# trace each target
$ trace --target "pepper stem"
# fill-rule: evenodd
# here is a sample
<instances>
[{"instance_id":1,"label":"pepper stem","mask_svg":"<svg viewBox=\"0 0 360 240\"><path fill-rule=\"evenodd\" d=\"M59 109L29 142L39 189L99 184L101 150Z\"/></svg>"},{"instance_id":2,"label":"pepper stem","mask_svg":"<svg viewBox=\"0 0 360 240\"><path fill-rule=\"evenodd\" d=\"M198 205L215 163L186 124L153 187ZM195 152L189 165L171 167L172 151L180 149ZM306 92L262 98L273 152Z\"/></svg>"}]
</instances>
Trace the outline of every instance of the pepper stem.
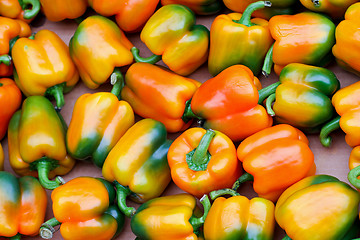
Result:
<instances>
[{"instance_id":1,"label":"pepper stem","mask_svg":"<svg viewBox=\"0 0 360 240\"><path fill-rule=\"evenodd\" d=\"M41 7L39 0L18 0L18 1L20 5L24 11L23 17L25 18L23 19L31 19L35 17L39 12ZM29 6L31 7L28 7Z\"/></svg>"},{"instance_id":2,"label":"pepper stem","mask_svg":"<svg viewBox=\"0 0 360 240\"><path fill-rule=\"evenodd\" d=\"M320 134L320 140L321 144L325 147L329 147L331 145L332 139L329 135L332 132L340 128L340 123L339 125L340 117L341 116L338 116L324 125L321 129Z\"/></svg>"},{"instance_id":3,"label":"pepper stem","mask_svg":"<svg viewBox=\"0 0 360 240\"><path fill-rule=\"evenodd\" d=\"M9 41L9 55L11 55L13 47L16 42L16 41L21 37L17 36L13 38Z\"/></svg>"},{"instance_id":4,"label":"pepper stem","mask_svg":"<svg viewBox=\"0 0 360 240\"><path fill-rule=\"evenodd\" d=\"M258 104L262 104L265 99L276 92L277 87L282 83L278 82L275 82L277 83L274 83L264 88L259 90L258 92L259 96Z\"/></svg>"},{"instance_id":5,"label":"pepper stem","mask_svg":"<svg viewBox=\"0 0 360 240\"><path fill-rule=\"evenodd\" d=\"M266 101L266 106L267 112L270 116L274 117L272 116L275 116L275 113L273 109L272 110L272 105L276 98L276 94L274 93L272 94L268 97Z\"/></svg>"},{"instance_id":6,"label":"pepper stem","mask_svg":"<svg viewBox=\"0 0 360 240\"><path fill-rule=\"evenodd\" d=\"M209 129L208 129L204 135L203 135L197 148L186 154L186 160L189 168L194 171L202 171L206 170L208 162L210 161L211 156L209 152L208 151L209 146L216 134L213 130Z\"/></svg>"},{"instance_id":7,"label":"pepper stem","mask_svg":"<svg viewBox=\"0 0 360 240\"><path fill-rule=\"evenodd\" d=\"M130 218L135 214L136 210L136 209L132 207L128 207L126 204L126 198L131 194L131 190L127 187L123 186L116 181L114 181L114 184L116 188L117 192L117 198L118 206L121 212L126 216Z\"/></svg>"},{"instance_id":8,"label":"pepper stem","mask_svg":"<svg viewBox=\"0 0 360 240\"><path fill-rule=\"evenodd\" d=\"M21 238L21 234L19 233L14 236L8 239L13 240L20 240Z\"/></svg>"},{"instance_id":9,"label":"pepper stem","mask_svg":"<svg viewBox=\"0 0 360 240\"><path fill-rule=\"evenodd\" d=\"M0 87L4 86L3 85L3 83L0 83Z\"/></svg>"},{"instance_id":10,"label":"pepper stem","mask_svg":"<svg viewBox=\"0 0 360 240\"><path fill-rule=\"evenodd\" d=\"M238 180L236 180L232 187L232 188L235 192L239 188L242 183L249 181L253 181L254 179L253 175L252 175L248 173L244 173L243 175L238 178Z\"/></svg>"},{"instance_id":11,"label":"pepper stem","mask_svg":"<svg viewBox=\"0 0 360 240\"><path fill-rule=\"evenodd\" d=\"M282 240L292 240L287 234Z\"/></svg>"},{"instance_id":12,"label":"pepper stem","mask_svg":"<svg viewBox=\"0 0 360 240\"><path fill-rule=\"evenodd\" d=\"M51 218L53 219L50 219L41 225L39 233L41 238L46 239L51 239L53 237L53 233L57 232L56 231L54 228L54 227L59 225L62 223L55 218Z\"/></svg>"},{"instance_id":13,"label":"pepper stem","mask_svg":"<svg viewBox=\"0 0 360 240\"><path fill-rule=\"evenodd\" d=\"M248 27L254 26L255 24L251 22L251 16L254 11L267 7L271 7L271 5L272 5L270 1L257 1L259 2L255 2L247 6L247 7L243 13L241 18L239 19L241 20L233 20L233 22L237 23L242 24Z\"/></svg>"},{"instance_id":14,"label":"pepper stem","mask_svg":"<svg viewBox=\"0 0 360 240\"><path fill-rule=\"evenodd\" d=\"M194 118L201 119L196 115L194 114L191 108L191 99L189 100L187 100L185 105L185 109L183 114L181 118L182 118L182 120L186 123L190 121L190 120Z\"/></svg>"},{"instance_id":15,"label":"pepper stem","mask_svg":"<svg viewBox=\"0 0 360 240\"><path fill-rule=\"evenodd\" d=\"M54 181L50 180L49 180L48 176L50 171L54 168L53 165L53 163L45 159L43 160L37 161L36 166L36 167L38 171L38 177L41 184L44 188L49 189L51 190L56 188L65 183L65 182L62 177L58 176L56 178Z\"/></svg>"},{"instance_id":16,"label":"pepper stem","mask_svg":"<svg viewBox=\"0 0 360 240\"><path fill-rule=\"evenodd\" d=\"M65 103L63 92L64 91L64 87L65 83L61 83L47 89L45 93L46 96L51 96L55 98L56 104L55 109L60 112Z\"/></svg>"},{"instance_id":17,"label":"pepper stem","mask_svg":"<svg viewBox=\"0 0 360 240\"><path fill-rule=\"evenodd\" d=\"M312 0L312 4L313 3L315 7L319 7L320 5L320 1L318 0Z\"/></svg>"},{"instance_id":18,"label":"pepper stem","mask_svg":"<svg viewBox=\"0 0 360 240\"><path fill-rule=\"evenodd\" d=\"M360 176L360 166L358 166L354 168L348 173L348 179L349 181L355 188L360 189L360 179L357 178Z\"/></svg>"},{"instance_id":19,"label":"pepper stem","mask_svg":"<svg viewBox=\"0 0 360 240\"><path fill-rule=\"evenodd\" d=\"M209 193L210 198L213 200L219 197L225 195L237 196L241 195L232 189L226 188L227 189L222 189L213 191Z\"/></svg>"},{"instance_id":20,"label":"pepper stem","mask_svg":"<svg viewBox=\"0 0 360 240\"><path fill-rule=\"evenodd\" d=\"M162 56L161 55L157 55L153 54L153 55L147 58L140 57L139 53L139 49L135 47L132 47L131 50L132 53L136 62L142 62L147 63L154 64L161 60Z\"/></svg>"},{"instance_id":21,"label":"pepper stem","mask_svg":"<svg viewBox=\"0 0 360 240\"><path fill-rule=\"evenodd\" d=\"M10 56L6 54L5 55L1 55L0 58L0 64L5 64L6 66L10 66L11 64L11 60L12 60Z\"/></svg>"},{"instance_id":22,"label":"pepper stem","mask_svg":"<svg viewBox=\"0 0 360 240\"><path fill-rule=\"evenodd\" d=\"M124 86L125 85L123 76L120 70L120 68L115 68L113 72L110 77L110 82L113 86L111 92L112 93L116 96L117 96L120 101L121 99L121 94L120 94Z\"/></svg>"},{"instance_id":23,"label":"pepper stem","mask_svg":"<svg viewBox=\"0 0 360 240\"><path fill-rule=\"evenodd\" d=\"M272 45L269 49L265 57L262 69L262 74L266 77L268 77L270 75L272 66L273 64L273 50L274 44L272 44Z\"/></svg>"},{"instance_id":24,"label":"pepper stem","mask_svg":"<svg viewBox=\"0 0 360 240\"><path fill-rule=\"evenodd\" d=\"M202 204L204 209L204 213L202 217L198 218L194 216L192 216L189 220L190 224L193 226L193 230L195 231L203 225L210 209L211 208L211 204L209 199L207 195L204 195L200 200L201 204Z\"/></svg>"}]
</instances>

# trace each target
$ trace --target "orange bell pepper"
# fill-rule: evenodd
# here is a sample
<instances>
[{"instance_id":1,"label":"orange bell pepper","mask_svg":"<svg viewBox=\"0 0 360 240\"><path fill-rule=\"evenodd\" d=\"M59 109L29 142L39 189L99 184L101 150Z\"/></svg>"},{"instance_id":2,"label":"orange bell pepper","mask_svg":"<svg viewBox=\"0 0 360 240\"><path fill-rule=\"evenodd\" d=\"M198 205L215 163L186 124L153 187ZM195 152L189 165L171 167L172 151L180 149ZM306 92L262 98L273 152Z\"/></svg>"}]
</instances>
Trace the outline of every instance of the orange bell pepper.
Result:
<instances>
[{"instance_id":1,"label":"orange bell pepper","mask_svg":"<svg viewBox=\"0 0 360 240\"><path fill-rule=\"evenodd\" d=\"M40 0L41 6L42 6L42 10L48 20L56 22L61 21L65 19L74 19L82 16L85 12L87 8L88 4L87 5L87 0Z\"/></svg>"},{"instance_id":2,"label":"orange bell pepper","mask_svg":"<svg viewBox=\"0 0 360 240\"><path fill-rule=\"evenodd\" d=\"M255 191L259 196L275 202L284 190L293 184L306 177L315 174L316 168L314 161L314 156L308 145L308 140L304 134L299 130L287 124L282 124L265 129L245 139L239 146L237 150L238 159L243 163L243 168L247 173L240 177L234 185L233 189L236 190L240 184L246 181L253 180L253 186Z\"/></svg>"},{"instance_id":3,"label":"orange bell pepper","mask_svg":"<svg viewBox=\"0 0 360 240\"><path fill-rule=\"evenodd\" d=\"M39 0L0 0L0 15L6 17L10 18L19 19L27 22L31 22L33 18L35 18L39 11L41 6Z\"/></svg>"},{"instance_id":4,"label":"orange bell pepper","mask_svg":"<svg viewBox=\"0 0 360 240\"><path fill-rule=\"evenodd\" d=\"M323 13L330 15L333 19L341 19L344 17L344 13L345 13L349 6L359 1L357 0L300 0L301 4L311 11Z\"/></svg>"}]
</instances>

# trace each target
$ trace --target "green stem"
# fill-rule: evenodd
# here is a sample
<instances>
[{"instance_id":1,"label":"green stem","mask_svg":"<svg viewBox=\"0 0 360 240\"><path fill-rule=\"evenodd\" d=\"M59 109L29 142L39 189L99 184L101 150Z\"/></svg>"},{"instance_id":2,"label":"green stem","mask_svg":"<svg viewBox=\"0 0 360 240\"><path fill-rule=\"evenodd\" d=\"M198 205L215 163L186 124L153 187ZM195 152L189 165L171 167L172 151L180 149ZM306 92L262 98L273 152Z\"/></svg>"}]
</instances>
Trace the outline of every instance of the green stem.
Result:
<instances>
[{"instance_id":1,"label":"green stem","mask_svg":"<svg viewBox=\"0 0 360 240\"><path fill-rule=\"evenodd\" d=\"M287 234L282 240L292 240Z\"/></svg>"},{"instance_id":2,"label":"green stem","mask_svg":"<svg viewBox=\"0 0 360 240\"><path fill-rule=\"evenodd\" d=\"M262 89L261 89L258 91L259 97L258 103L261 104L262 104L265 99L269 96L275 93L277 88L281 83L279 82L275 82L277 83L274 83Z\"/></svg>"},{"instance_id":3,"label":"green stem","mask_svg":"<svg viewBox=\"0 0 360 240\"><path fill-rule=\"evenodd\" d=\"M45 93L45 96L50 96L54 97L55 101L56 101L56 105L55 109L60 112L65 103L63 92L64 92L64 87L66 83L61 83L47 89Z\"/></svg>"},{"instance_id":4,"label":"green stem","mask_svg":"<svg viewBox=\"0 0 360 240\"><path fill-rule=\"evenodd\" d=\"M0 83L0 87L4 86L3 85L3 83Z\"/></svg>"},{"instance_id":5,"label":"green stem","mask_svg":"<svg viewBox=\"0 0 360 240\"><path fill-rule=\"evenodd\" d=\"M227 189L222 189L213 191L209 193L210 198L213 200L219 197L225 195L237 196L241 195L232 189L226 188Z\"/></svg>"},{"instance_id":6,"label":"green stem","mask_svg":"<svg viewBox=\"0 0 360 240\"><path fill-rule=\"evenodd\" d=\"M360 189L360 179L357 178L360 176L360 166L358 166L354 168L348 173L348 179L349 181L355 188Z\"/></svg>"},{"instance_id":7,"label":"green stem","mask_svg":"<svg viewBox=\"0 0 360 240\"><path fill-rule=\"evenodd\" d=\"M268 97L266 101L266 106L267 112L270 116L274 117L272 116L275 116L275 113L273 109L272 110L272 105L276 98L276 94L274 93L272 94Z\"/></svg>"},{"instance_id":8,"label":"green stem","mask_svg":"<svg viewBox=\"0 0 360 240\"><path fill-rule=\"evenodd\" d=\"M49 189L51 190L56 188L63 184L64 184L64 180L60 177L58 175L54 181L48 179L49 172L54 169L54 164L45 158L42 160L37 161L36 166L36 167L38 171L38 177L41 184L44 188Z\"/></svg>"},{"instance_id":9,"label":"green stem","mask_svg":"<svg viewBox=\"0 0 360 240\"><path fill-rule=\"evenodd\" d=\"M191 99L189 100L187 100L185 105L185 109L183 114L181 118L182 118L182 120L186 123L190 121L190 120L195 118L197 119L201 119L196 115L194 114L191 108Z\"/></svg>"},{"instance_id":10,"label":"green stem","mask_svg":"<svg viewBox=\"0 0 360 240\"><path fill-rule=\"evenodd\" d=\"M255 2L247 6L247 7L243 13L241 18L239 19L241 20L233 20L233 22L234 22L245 25L245 26L250 27L256 25L251 22L251 16L254 11L267 7L271 7L271 5L272 5L270 1L257 1L259 2Z\"/></svg>"},{"instance_id":11,"label":"green stem","mask_svg":"<svg viewBox=\"0 0 360 240\"><path fill-rule=\"evenodd\" d=\"M272 66L273 64L273 50L274 44L272 44L272 45L269 49L265 57L264 63L262 69L262 74L266 77L268 77L270 75Z\"/></svg>"},{"instance_id":12,"label":"green stem","mask_svg":"<svg viewBox=\"0 0 360 240\"><path fill-rule=\"evenodd\" d=\"M131 50L132 53L136 62L142 62L147 63L154 64L161 60L162 56L161 55L157 55L153 54L152 56L146 58L140 57L139 53L139 49L135 47L132 47Z\"/></svg>"},{"instance_id":13,"label":"green stem","mask_svg":"<svg viewBox=\"0 0 360 240\"><path fill-rule=\"evenodd\" d=\"M320 1L318 0L312 0L312 4L313 3L315 7L319 7L320 5Z\"/></svg>"},{"instance_id":14,"label":"green stem","mask_svg":"<svg viewBox=\"0 0 360 240\"><path fill-rule=\"evenodd\" d=\"M130 218L134 215L136 211L135 208L131 207L128 207L126 204L126 200L127 196L131 195L131 190L127 187L125 187L121 185L116 181L114 181L114 184L116 188L117 192L117 198L118 206L121 212L126 216Z\"/></svg>"},{"instance_id":15,"label":"green stem","mask_svg":"<svg viewBox=\"0 0 360 240\"><path fill-rule=\"evenodd\" d=\"M13 240L20 240L21 238L21 234L19 233L14 236L8 239Z\"/></svg>"},{"instance_id":16,"label":"green stem","mask_svg":"<svg viewBox=\"0 0 360 240\"><path fill-rule=\"evenodd\" d=\"M251 174L247 173L244 173L243 175L239 177L237 181L233 184L232 188L235 192L239 188L242 183L249 181L253 181L254 179L254 178Z\"/></svg>"},{"instance_id":17,"label":"green stem","mask_svg":"<svg viewBox=\"0 0 360 240\"><path fill-rule=\"evenodd\" d=\"M192 163L196 165L196 166L200 166L209 162L209 160L208 149L212 140L215 136L216 134L213 130L209 129L208 129L201 139L199 144L191 158Z\"/></svg>"},{"instance_id":18,"label":"green stem","mask_svg":"<svg viewBox=\"0 0 360 240\"><path fill-rule=\"evenodd\" d=\"M24 13L23 15L25 19L31 19L35 17L39 12L41 7L39 0L18 0L18 1L20 5L24 11Z\"/></svg>"},{"instance_id":19,"label":"green stem","mask_svg":"<svg viewBox=\"0 0 360 240\"><path fill-rule=\"evenodd\" d=\"M204 195L200 200L201 204L202 204L204 209L204 213L202 217L198 218L194 216L192 216L189 220L190 224L193 226L193 230L195 231L203 225L210 209L211 208L211 204L209 199L207 195Z\"/></svg>"},{"instance_id":20,"label":"green stem","mask_svg":"<svg viewBox=\"0 0 360 240\"><path fill-rule=\"evenodd\" d=\"M51 218L53 219L50 219L41 225L40 230L40 237L44 239L51 239L53 237L53 233L57 231L53 228L56 226L60 225L62 223L55 218Z\"/></svg>"},{"instance_id":21,"label":"green stem","mask_svg":"<svg viewBox=\"0 0 360 240\"><path fill-rule=\"evenodd\" d=\"M0 58L0 64L5 64L6 66L10 66L11 64L11 60L12 60L10 56L6 54L5 55L1 55Z\"/></svg>"},{"instance_id":22,"label":"green stem","mask_svg":"<svg viewBox=\"0 0 360 240\"><path fill-rule=\"evenodd\" d=\"M120 94L124 86L125 85L123 76L120 70L120 68L115 68L113 72L110 77L110 82L113 86L111 92L112 93L116 96L117 96L120 101L121 99L121 94Z\"/></svg>"},{"instance_id":23,"label":"green stem","mask_svg":"<svg viewBox=\"0 0 360 240\"><path fill-rule=\"evenodd\" d=\"M332 138L328 135L332 132L340 128L340 123L339 125L340 117L341 116L338 116L324 125L321 129L320 134L320 140L321 144L325 147L329 147L331 144Z\"/></svg>"}]
</instances>

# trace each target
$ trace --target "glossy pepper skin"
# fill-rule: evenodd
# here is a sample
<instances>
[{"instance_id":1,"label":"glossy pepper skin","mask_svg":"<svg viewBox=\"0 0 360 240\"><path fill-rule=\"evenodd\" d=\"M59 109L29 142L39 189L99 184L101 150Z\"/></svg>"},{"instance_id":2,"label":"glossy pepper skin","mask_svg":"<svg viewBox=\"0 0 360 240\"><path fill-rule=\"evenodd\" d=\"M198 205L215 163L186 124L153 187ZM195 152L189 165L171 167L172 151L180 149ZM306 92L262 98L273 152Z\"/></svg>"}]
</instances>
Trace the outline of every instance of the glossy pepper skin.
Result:
<instances>
[{"instance_id":1,"label":"glossy pepper skin","mask_svg":"<svg viewBox=\"0 0 360 240\"><path fill-rule=\"evenodd\" d=\"M114 15L117 23L120 28L124 31L129 32L135 32L140 31L146 22L151 16L154 13L159 2L159 0L96 0L88 0L90 6L98 13L104 16L108 17Z\"/></svg>"},{"instance_id":2,"label":"glossy pepper skin","mask_svg":"<svg viewBox=\"0 0 360 240\"><path fill-rule=\"evenodd\" d=\"M201 227L205 220L210 207L210 202L207 196L204 196L200 201L204 207L204 215L198 219L195 215L194 211L196 207L196 198L188 194L178 194L176 195L166 196L153 199L143 204L137 209L136 213L131 220L131 228L133 232L139 239L150 240L156 240L167 239L180 240L184 239L189 240L197 240L199 239L196 234L199 227Z\"/></svg>"},{"instance_id":3,"label":"glossy pepper skin","mask_svg":"<svg viewBox=\"0 0 360 240\"><path fill-rule=\"evenodd\" d=\"M268 25L268 21L258 18L250 19L251 15L254 10L263 8L266 6L271 6L270 2L260 1L249 5L243 14L237 13L231 13L227 15L223 14L216 17L211 26L210 35L210 46L208 64L209 73L214 76L230 66L237 64L247 65L253 72L256 76L260 71L266 54L273 42Z\"/></svg>"},{"instance_id":4,"label":"glossy pepper skin","mask_svg":"<svg viewBox=\"0 0 360 240\"><path fill-rule=\"evenodd\" d=\"M167 135L165 127L162 123L152 119L143 119L138 122L129 129L120 139L109 153L104 163L102 171L104 178L110 182L115 182L118 196L117 199L120 210L129 218L134 212L134 208L126 206L126 197L129 196L131 200L140 203L146 202L150 199L160 196L171 180L170 171L166 157L171 143L171 141L167 139Z\"/></svg>"},{"instance_id":5,"label":"glossy pepper skin","mask_svg":"<svg viewBox=\"0 0 360 240\"><path fill-rule=\"evenodd\" d=\"M11 239L20 239L20 235L34 236L38 234L41 225L44 220L47 206L47 196L45 191L37 179L33 177L28 176L17 178L10 173L4 171L0 171L0 195L1 193L0 205L2 210L0 214L0 237L8 237Z\"/></svg>"},{"instance_id":6,"label":"glossy pepper skin","mask_svg":"<svg viewBox=\"0 0 360 240\"><path fill-rule=\"evenodd\" d=\"M330 62L332 57L331 50L335 42L335 24L328 18L322 14L311 12L304 12L293 15L280 15L272 17L269 21L269 27L272 37L276 40L273 46L269 51L265 60L265 66L263 70L266 74L270 74L271 65L267 63L273 61L276 74L279 75L283 67L291 63L300 63L319 66L323 66Z\"/></svg>"},{"instance_id":7,"label":"glossy pepper skin","mask_svg":"<svg viewBox=\"0 0 360 240\"><path fill-rule=\"evenodd\" d=\"M42 96L31 96L24 101L21 109L14 114L10 121L8 129L9 160L11 166L16 173L22 176L27 175L34 176L38 176L41 184L48 189L53 189L59 186L61 182L58 177L55 182L48 179L58 175L65 175L73 168L75 161L67 155L65 144L65 140L66 126L60 114L57 113L49 100Z\"/></svg>"},{"instance_id":8,"label":"glossy pepper skin","mask_svg":"<svg viewBox=\"0 0 360 240\"><path fill-rule=\"evenodd\" d=\"M20 89L18 88L13 80L7 78L3 78L1 79L0 80L0 103L1 107L0 116L0 140L3 139L7 131L8 125L11 118L13 114L17 111L20 106L22 101L22 97Z\"/></svg>"},{"instance_id":9,"label":"glossy pepper skin","mask_svg":"<svg viewBox=\"0 0 360 240\"><path fill-rule=\"evenodd\" d=\"M360 21L358 17L360 13L360 3L355 3L348 8L345 14L345 20L341 21L336 28L335 34L336 42L332 50L338 64L339 65L346 70L354 73L360 76L360 50L357 48L360 43L360 39L359 35L360 31Z\"/></svg>"},{"instance_id":10,"label":"glossy pepper skin","mask_svg":"<svg viewBox=\"0 0 360 240\"><path fill-rule=\"evenodd\" d=\"M289 187L281 196L276 204L275 213L275 217L277 222L286 232L289 237L294 240L307 239L331 240L334 239L352 239L357 236L351 236L347 234L358 215L358 207L360 195L346 183L340 181L334 177L326 175L316 175L304 179Z\"/></svg>"},{"instance_id":11,"label":"glossy pepper skin","mask_svg":"<svg viewBox=\"0 0 360 240\"><path fill-rule=\"evenodd\" d=\"M162 7L154 13L146 23L140 35L141 39L153 54L162 56L163 62L174 72L181 75L189 75L206 62L208 56L209 36L209 31L204 25L195 25L195 15L190 9L182 5L176 4L170 4ZM143 62L142 58L136 55L133 50L136 61Z\"/></svg>"},{"instance_id":12,"label":"glossy pepper skin","mask_svg":"<svg viewBox=\"0 0 360 240\"><path fill-rule=\"evenodd\" d=\"M284 67L279 76L279 82L273 84L259 91L261 102L266 95L268 96L266 104L268 112L271 116L275 116L277 123L286 123L298 128L308 133L319 132L322 125L333 117L335 112L331 100L332 95L340 88L340 83L334 73L327 69L298 63L292 63ZM274 102L273 107L270 106Z\"/></svg>"},{"instance_id":13,"label":"glossy pepper skin","mask_svg":"<svg viewBox=\"0 0 360 240\"><path fill-rule=\"evenodd\" d=\"M55 218L49 220L42 228L40 232L41 236L46 236L51 238L53 233L48 226L49 225L53 227L61 224L60 229L61 236L66 240L75 239L89 239L110 240L117 236L121 231L123 227L125 218L114 204L115 196L115 190L112 184L100 178L84 177L79 177L71 180L53 191L51 195L54 216Z\"/></svg>"},{"instance_id":14,"label":"glossy pepper skin","mask_svg":"<svg viewBox=\"0 0 360 240\"><path fill-rule=\"evenodd\" d=\"M70 124L66 136L66 145L69 153L73 158L83 160L89 158L93 161L95 165L101 168L108 154L117 142L134 123L134 113L130 105L124 101L119 101L117 97L114 94L106 92L100 92L92 94L88 93L80 96L75 103Z\"/></svg>"},{"instance_id":15,"label":"glossy pepper skin","mask_svg":"<svg viewBox=\"0 0 360 240\"><path fill-rule=\"evenodd\" d=\"M243 182L249 180L253 180L253 187L255 192L261 197L275 202L279 197L288 187L306 177L315 174L316 168L314 161L314 155L308 145L308 140L304 134L299 130L287 124L281 124L263 130L256 133L242 141L237 149L237 154L238 158L243 164L243 168L247 173L240 177L234 185L235 190Z\"/></svg>"},{"instance_id":16,"label":"glossy pepper skin","mask_svg":"<svg viewBox=\"0 0 360 240\"><path fill-rule=\"evenodd\" d=\"M222 9L222 5L220 0L161 0L161 4L163 5L176 4L180 4L188 7L197 14L200 15L209 15L214 14L218 12Z\"/></svg>"},{"instance_id":17,"label":"glossy pepper skin","mask_svg":"<svg viewBox=\"0 0 360 240\"><path fill-rule=\"evenodd\" d=\"M69 43L70 54L78 69L81 78L87 87L94 89L98 88L102 84L106 82L114 72L121 73L116 68L131 64L133 61L133 57L129 49L133 46L116 24L110 20L104 17L98 15L94 15L87 18L80 23ZM99 43L103 43L100 46Z\"/></svg>"},{"instance_id":18,"label":"glossy pepper skin","mask_svg":"<svg viewBox=\"0 0 360 240\"><path fill-rule=\"evenodd\" d=\"M199 88L194 94L190 104L192 112L200 119L204 122L203 127L207 129L213 129L222 132L234 141L239 141L259 131L272 125L272 119L267 113L264 107L258 104L259 98L258 90L261 86L259 80L255 77L250 69L242 65L235 65L226 69L215 77L206 81Z\"/></svg>"},{"instance_id":19,"label":"glossy pepper skin","mask_svg":"<svg viewBox=\"0 0 360 240\"><path fill-rule=\"evenodd\" d=\"M4 169L4 158L5 158L2 146L1 147L1 142L0 145L0 171L3 171Z\"/></svg>"},{"instance_id":20,"label":"glossy pepper skin","mask_svg":"<svg viewBox=\"0 0 360 240\"><path fill-rule=\"evenodd\" d=\"M42 6L42 10L48 20L55 22L61 21L67 19L75 19L82 16L85 12L87 8L88 4L87 5L87 0L40 0L41 6Z\"/></svg>"},{"instance_id":21,"label":"glossy pepper skin","mask_svg":"<svg viewBox=\"0 0 360 240\"><path fill-rule=\"evenodd\" d=\"M33 18L35 18L39 11L41 6L39 0L0 0L0 15L6 17L10 18L23 20L29 22L31 22Z\"/></svg>"},{"instance_id":22,"label":"glossy pepper skin","mask_svg":"<svg viewBox=\"0 0 360 240\"><path fill-rule=\"evenodd\" d=\"M205 239L210 240L250 239L269 240L273 239L275 223L274 211L275 209L274 203L268 200L256 197L251 199L245 197L230 189L223 189L221 190L210 192L211 199L215 199L204 223L204 233ZM231 195L231 197L226 199L221 195Z\"/></svg>"},{"instance_id":23,"label":"glossy pepper skin","mask_svg":"<svg viewBox=\"0 0 360 240\"><path fill-rule=\"evenodd\" d=\"M195 80L181 76L154 65L147 63L134 63L128 70L125 76L125 85L121 93L121 98L128 102L133 108L135 113L145 118L152 118L163 123L168 131L174 133L186 129L191 123L182 119L186 106L186 102L191 99L193 95L201 83Z\"/></svg>"},{"instance_id":24,"label":"glossy pepper skin","mask_svg":"<svg viewBox=\"0 0 360 240\"><path fill-rule=\"evenodd\" d=\"M76 68L70 57L69 50L67 46L57 34L49 30L41 30L35 34L34 38L21 38L17 40L12 49L12 57L16 71L14 74L15 82L26 96L40 95L51 96L55 98L57 108L61 109L64 104L64 100L63 93L69 92L75 85L79 79L79 76Z\"/></svg>"},{"instance_id":25,"label":"glossy pepper skin","mask_svg":"<svg viewBox=\"0 0 360 240\"><path fill-rule=\"evenodd\" d=\"M340 19L344 17L344 14L349 6L357 2L357 0L327 0L300 0L301 4L307 8L308 9L312 11L324 13L329 15L334 19Z\"/></svg>"}]
</instances>

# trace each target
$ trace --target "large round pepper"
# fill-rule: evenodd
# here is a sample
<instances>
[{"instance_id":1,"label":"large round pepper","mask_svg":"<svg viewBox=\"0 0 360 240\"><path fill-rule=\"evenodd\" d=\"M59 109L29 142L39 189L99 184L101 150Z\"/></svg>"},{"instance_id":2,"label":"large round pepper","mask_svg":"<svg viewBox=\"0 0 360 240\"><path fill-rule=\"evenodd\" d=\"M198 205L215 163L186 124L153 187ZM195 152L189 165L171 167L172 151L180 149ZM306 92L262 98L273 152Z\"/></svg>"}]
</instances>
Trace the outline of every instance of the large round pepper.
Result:
<instances>
[{"instance_id":1,"label":"large round pepper","mask_svg":"<svg viewBox=\"0 0 360 240\"><path fill-rule=\"evenodd\" d=\"M333 18L338 19L342 19L344 16L344 14L350 5L354 4L354 3L359 1L357 0L307 0L300 0L301 4L311 11L319 12L328 14L329 15Z\"/></svg>"},{"instance_id":2,"label":"large round pepper","mask_svg":"<svg viewBox=\"0 0 360 240\"><path fill-rule=\"evenodd\" d=\"M6 17L10 18L14 18L22 20L29 22L39 13L41 5L40 4L39 0L0 0L0 15Z\"/></svg>"},{"instance_id":3,"label":"large round pepper","mask_svg":"<svg viewBox=\"0 0 360 240\"><path fill-rule=\"evenodd\" d=\"M41 6L42 6L42 10L48 20L56 22L61 21L65 19L75 19L82 16L85 12L87 8L88 5L87 0L40 0Z\"/></svg>"},{"instance_id":4,"label":"large round pepper","mask_svg":"<svg viewBox=\"0 0 360 240\"><path fill-rule=\"evenodd\" d=\"M221 0L161 0L161 4L164 5L175 4L179 4L184 5L188 7L197 14L200 15L207 15L214 14L219 11L220 11L222 7Z\"/></svg>"}]
</instances>

